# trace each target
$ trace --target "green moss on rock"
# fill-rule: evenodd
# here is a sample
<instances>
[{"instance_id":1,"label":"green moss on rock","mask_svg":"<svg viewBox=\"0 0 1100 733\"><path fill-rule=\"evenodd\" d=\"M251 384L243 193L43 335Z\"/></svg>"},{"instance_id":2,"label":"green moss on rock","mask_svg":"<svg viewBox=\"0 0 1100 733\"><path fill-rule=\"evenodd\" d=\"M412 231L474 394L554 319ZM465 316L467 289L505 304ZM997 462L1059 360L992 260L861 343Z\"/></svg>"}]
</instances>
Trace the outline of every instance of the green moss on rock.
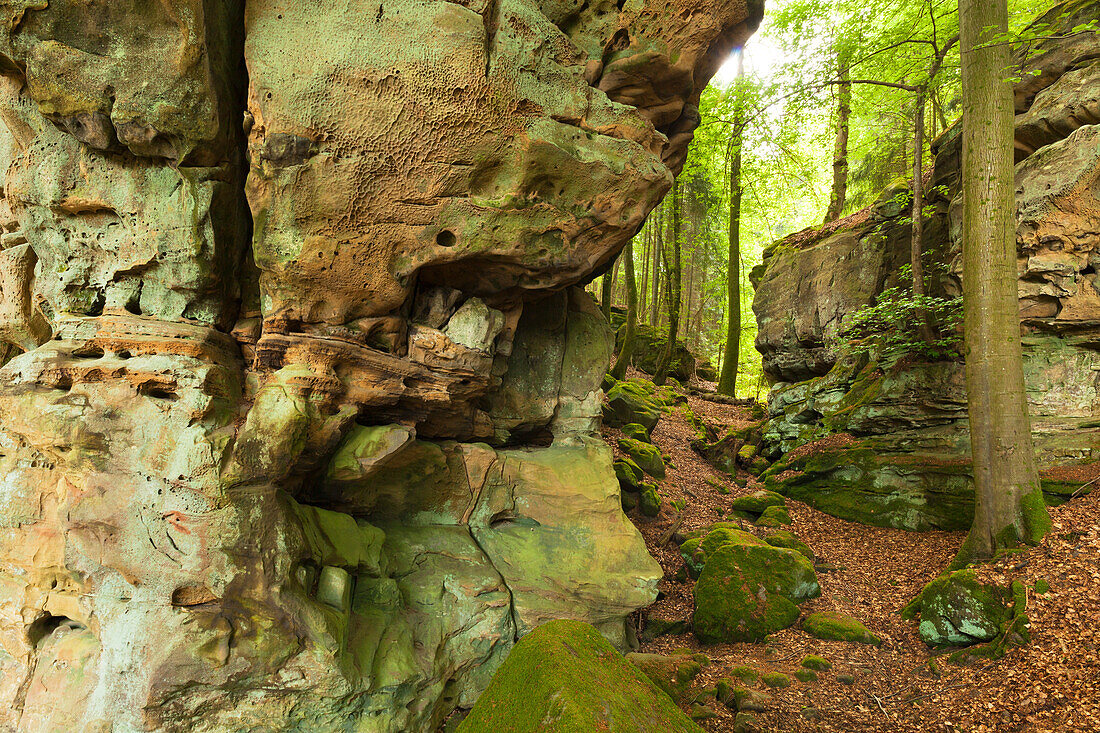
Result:
<instances>
[{"instance_id":1,"label":"green moss on rock","mask_svg":"<svg viewBox=\"0 0 1100 733\"><path fill-rule=\"evenodd\" d=\"M613 465L615 473L620 485L623 490L638 492L644 481L645 477L644 473L638 465L630 458L626 457L616 460Z\"/></svg>"},{"instance_id":2,"label":"green moss on rock","mask_svg":"<svg viewBox=\"0 0 1100 733\"><path fill-rule=\"evenodd\" d=\"M649 485L641 492L639 500L639 509L644 516L651 517L655 517L659 515L662 503L662 499L655 486Z\"/></svg>"},{"instance_id":3,"label":"green moss on rock","mask_svg":"<svg viewBox=\"0 0 1100 733\"><path fill-rule=\"evenodd\" d=\"M803 542L791 532L786 530L780 530L770 534L764 538L767 543L773 546L789 549L796 551L803 555L812 562L815 558L814 554L807 544Z\"/></svg>"},{"instance_id":4,"label":"green moss on rock","mask_svg":"<svg viewBox=\"0 0 1100 733\"><path fill-rule=\"evenodd\" d=\"M1011 598L1009 589L980 582L972 570L960 570L940 576L927 585L921 594L919 634L924 642L934 647L968 645L992 640L1001 632L1001 628L1010 615L1008 604Z\"/></svg>"},{"instance_id":5,"label":"green moss on rock","mask_svg":"<svg viewBox=\"0 0 1100 733\"><path fill-rule=\"evenodd\" d=\"M755 523L759 526L764 527L775 527L793 524L786 507L780 506L773 506L767 508L757 519Z\"/></svg>"},{"instance_id":6,"label":"green moss on rock","mask_svg":"<svg viewBox=\"0 0 1100 733\"><path fill-rule=\"evenodd\" d=\"M665 477L666 469L664 459L659 449L652 444L631 438L623 438L618 441L619 448L639 467L647 474L660 480Z\"/></svg>"},{"instance_id":7,"label":"green moss on rock","mask_svg":"<svg viewBox=\"0 0 1100 733\"><path fill-rule=\"evenodd\" d=\"M810 669L799 668L793 673L794 677L800 681L806 683L818 680L817 672Z\"/></svg>"},{"instance_id":8,"label":"green moss on rock","mask_svg":"<svg viewBox=\"0 0 1100 733\"><path fill-rule=\"evenodd\" d=\"M749 542L722 545L708 556L695 588L694 633L704 643L759 641L769 633L788 627L796 621L799 615L797 603L821 594L812 565L806 558L793 551L769 546L756 539L757 545Z\"/></svg>"},{"instance_id":9,"label":"green moss on rock","mask_svg":"<svg viewBox=\"0 0 1100 733\"><path fill-rule=\"evenodd\" d=\"M682 702L692 683L702 670L702 664L691 656L684 654L668 655L637 653L628 653L625 658L636 666L651 680L675 701Z\"/></svg>"},{"instance_id":10,"label":"green moss on rock","mask_svg":"<svg viewBox=\"0 0 1100 733\"><path fill-rule=\"evenodd\" d=\"M761 680L766 686L773 688L784 688L791 685L791 680L787 675L779 672L770 672L762 675Z\"/></svg>"},{"instance_id":11,"label":"green moss on rock","mask_svg":"<svg viewBox=\"0 0 1100 733\"><path fill-rule=\"evenodd\" d=\"M590 625L578 621L558 620L541 626L520 640L512 650L468 716L458 728L459 733L537 733L555 731L607 731L611 733L648 733L659 730L671 733L699 733L699 729L654 682L621 655Z\"/></svg>"},{"instance_id":12,"label":"green moss on rock","mask_svg":"<svg viewBox=\"0 0 1100 733\"><path fill-rule=\"evenodd\" d=\"M831 662L820 656L811 654L805 656L800 663L803 668L818 671L826 671L832 668Z\"/></svg>"},{"instance_id":13,"label":"green moss on rock","mask_svg":"<svg viewBox=\"0 0 1100 733\"><path fill-rule=\"evenodd\" d=\"M824 640L843 641L877 645L881 643L881 639L873 634L856 618L832 611L825 611L812 614L803 621L803 630L813 637Z\"/></svg>"}]
</instances>

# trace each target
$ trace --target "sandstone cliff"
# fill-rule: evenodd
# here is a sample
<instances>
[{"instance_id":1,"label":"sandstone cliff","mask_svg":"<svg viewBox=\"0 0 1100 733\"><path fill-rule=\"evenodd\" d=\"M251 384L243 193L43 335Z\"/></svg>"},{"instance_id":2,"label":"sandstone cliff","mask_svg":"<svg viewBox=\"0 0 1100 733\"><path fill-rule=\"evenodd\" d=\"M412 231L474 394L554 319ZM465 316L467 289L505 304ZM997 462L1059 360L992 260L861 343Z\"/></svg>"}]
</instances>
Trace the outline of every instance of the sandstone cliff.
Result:
<instances>
[{"instance_id":1,"label":"sandstone cliff","mask_svg":"<svg viewBox=\"0 0 1100 733\"><path fill-rule=\"evenodd\" d=\"M625 615L652 601L660 571L622 510L608 450L594 432L613 335L580 287L624 246L671 184L698 120L697 98L720 62L760 22L761 3L741 0L577 4L536 0L333 2L210 0L19 1L0 3L0 157L6 172L0 204L0 711L0 728L26 731L432 730L456 707L470 707L518 636L553 617L587 620L620 646L628 643Z\"/></svg>"}]
</instances>

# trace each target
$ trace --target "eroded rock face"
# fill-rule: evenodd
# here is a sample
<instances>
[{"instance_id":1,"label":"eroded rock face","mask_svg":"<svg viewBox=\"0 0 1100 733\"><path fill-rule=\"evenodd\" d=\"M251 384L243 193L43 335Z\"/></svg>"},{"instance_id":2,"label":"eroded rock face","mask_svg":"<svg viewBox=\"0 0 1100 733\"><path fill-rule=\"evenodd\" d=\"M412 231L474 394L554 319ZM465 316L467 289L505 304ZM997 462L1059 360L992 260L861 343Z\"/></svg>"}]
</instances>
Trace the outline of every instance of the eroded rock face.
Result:
<instances>
[{"instance_id":1,"label":"eroded rock face","mask_svg":"<svg viewBox=\"0 0 1100 733\"><path fill-rule=\"evenodd\" d=\"M743 1L582 5L525 1L364 3L178 0L155 2L7 2L0 37L0 159L6 172L0 206L0 679L0 728L31 731L434 730L454 708L470 708L516 639L546 621L563 617L590 623L621 648L631 643L625 616L653 600L660 571L622 510L610 453L598 436L601 386L614 338L582 284L608 262L641 225L683 161L702 89L726 54L759 23L760 5Z\"/></svg>"},{"instance_id":2,"label":"eroded rock face","mask_svg":"<svg viewBox=\"0 0 1100 733\"><path fill-rule=\"evenodd\" d=\"M772 472L771 487L848 519L911 529L965 529L973 514L963 364L951 361L893 366L845 354L837 337L847 318L897 281L898 269L909 261L908 207L893 206L896 191L887 191L865 220L822 237L794 244L796 237L773 248L761 274L754 307L760 327L757 345L774 386L769 398L770 420L765 429L765 449L772 457L793 450ZM1035 443L1043 466L1043 485L1052 501L1073 493L1079 487L1062 468L1100 459L1100 278L1100 130L1093 80L1100 48L1094 34L1045 41L1039 53L1024 63L1017 88L1016 201L1020 315L1023 330L1024 366ZM935 213L925 220L925 259L942 267L932 294L950 296L961 294L961 248L958 237L960 129L957 125L932 145L936 156L933 184L945 186L949 195L930 194ZM1100 3L1071 3L1047 20L1064 29L1100 16Z\"/></svg>"}]
</instances>

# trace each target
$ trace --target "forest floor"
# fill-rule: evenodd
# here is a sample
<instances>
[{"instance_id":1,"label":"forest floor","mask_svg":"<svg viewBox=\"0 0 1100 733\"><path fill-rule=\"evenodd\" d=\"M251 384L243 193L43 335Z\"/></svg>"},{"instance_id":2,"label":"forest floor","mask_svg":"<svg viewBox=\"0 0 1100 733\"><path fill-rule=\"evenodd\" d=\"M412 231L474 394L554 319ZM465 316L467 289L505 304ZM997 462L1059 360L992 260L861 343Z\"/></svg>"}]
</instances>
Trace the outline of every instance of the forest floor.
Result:
<instances>
[{"instance_id":1,"label":"forest floor","mask_svg":"<svg viewBox=\"0 0 1100 733\"><path fill-rule=\"evenodd\" d=\"M814 639L796 626L772 635L766 644L701 645L691 634L663 636L642 644L641 651L665 654L685 647L705 654L712 660L695 682L700 689L710 686L740 665L792 675L806 654L818 654L834 666L811 683L791 679L791 687L770 690L761 683L746 685L767 692L774 698L768 710L755 716L763 731L951 731L1049 733L1100 731L1100 492L1052 509L1053 529L1040 546L984 568L981 574L1024 581L1029 589L1027 611L1031 620L1031 642L1010 650L1003 659L964 666L947 663L947 650L930 650L917 635L917 622L903 620L898 611L947 566L964 538L963 533L905 531L872 527L840 520L788 499L793 531L814 550L822 596L801 605L803 615L830 609L857 617L885 642L879 647ZM694 431L679 407L657 425L652 440L673 461L660 488L664 500L660 516L649 520L636 511L629 513L665 572L657 603L641 613L689 619L693 609L692 582L674 580L683 562L674 541L658 547L659 540L678 518L670 500L686 501L681 533L719 521L730 500L761 488L750 475L739 471L736 482L709 465L689 447ZM748 408L719 404L688 396L690 408L710 424L741 426L752 422ZM707 731L733 731L734 713L718 703L718 717L699 723ZM1029 590L1042 577L1052 590L1043 596ZM605 427L605 437L613 447L621 434ZM818 721L802 717L806 706L820 711ZM761 535L768 532L745 521L745 530ZM853 675L854 684L841 684L837 675ZM731 492L724 495L708 478Z\"/></svg>"}]
</instances>

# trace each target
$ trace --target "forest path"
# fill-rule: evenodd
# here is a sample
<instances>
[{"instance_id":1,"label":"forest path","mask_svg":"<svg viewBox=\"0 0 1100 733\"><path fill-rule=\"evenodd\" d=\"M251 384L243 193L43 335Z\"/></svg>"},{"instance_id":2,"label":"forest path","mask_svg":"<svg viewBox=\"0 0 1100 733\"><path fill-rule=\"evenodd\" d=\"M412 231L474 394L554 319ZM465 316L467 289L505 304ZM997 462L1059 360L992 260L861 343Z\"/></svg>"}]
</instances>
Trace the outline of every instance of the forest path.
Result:
<instances>
[{"instance_id":1,"label":"forest path","mask_svg":"<svg viewBox=\"0 0 1100 733\"><path fill-rule=\"evenodd\" d=\"M897 612L947 566L965 533L917 532L872 527L840 520L792 500L786 501L793 525L787 526L815 552L822 597L801 604L802 616L827 609L856 617L885 642L879 647L814 639L797 625L772 635L766 643L701 645L691 633L662 636L642 644L641 652L664 654L683 648L706 654L712 661L694 682L700 690L730 676L733 668L745 664L761 672L779 671L791 676L791 687L770 690L759 682L748 687L769 692L773 699L767 711L755 715L762 731L949 731L1100 732L1100 493L1051 509L1055 528L1038 548L1010 556L981 570L981 574L1008 582L1019 579L1028 586L1032 641L997 660L964 667L947 663L946 652L930 650L917 635L917 622L903 620ZM659 516L650 520L636 510L629 513L665 572L657 603L641 612L643 617L690 619L693 609L692 580L675 580L683 564L675 541L656 546L677 519L674 499L686 502L680 533L721 521L730 500L762 488L750 475L739 469L736 482L712 467L689 447L695 431L678 406L657 425L652 440L672 461L659 489L664 499ZM718 404L688 395L688 406L708 423L742 426L753 422L748 408ZM806 684L792 678L805 654L817 654L832 662L832 668ZM734 731L734 712L716 703L717 718L699 723L707 731ZM1050 583L1051 593L1042 596L1030 590L1040 578ZM745 529L761 537L775 530L744 522ZM614 447L621 432L605 426L604 437ZM807 706L820 712L818 721L802 717ZM838 682L837 675L852 675L853 684Z\"/></svg>"}]
</instances>

